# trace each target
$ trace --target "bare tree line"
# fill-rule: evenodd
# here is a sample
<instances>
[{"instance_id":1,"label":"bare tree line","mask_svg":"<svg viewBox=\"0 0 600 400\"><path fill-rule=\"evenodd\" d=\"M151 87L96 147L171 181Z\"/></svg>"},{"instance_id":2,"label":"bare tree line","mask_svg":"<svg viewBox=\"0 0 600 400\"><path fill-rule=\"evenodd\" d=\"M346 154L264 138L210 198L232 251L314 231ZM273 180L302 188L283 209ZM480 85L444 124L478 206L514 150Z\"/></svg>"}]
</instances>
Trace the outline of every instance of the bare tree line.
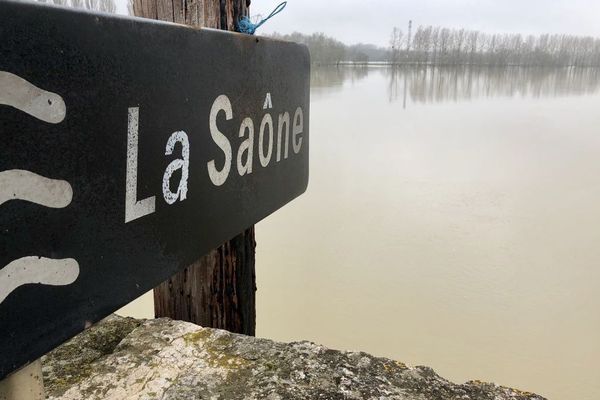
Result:
<instances>
[{"instance_id":1,"label":"bare tree line","mask_svg":"<svg viewBox=\"0 0 600 400\"><path fill-rule=\"evenodd\" d=\"M284 34L274 33L269 36L277 39L291 41L306 44L310 52L312 62L316 64L336 64L343 61L347 61L366 62L374 60L387 60L389 57L389 50L372 44L365 44L361 43L352 45L346 45L338 40L321 33L306 34L295 32L291 34Z\"/></svg>"},{"instance_id":2,"label":"bare tree line","mask_svg":"<svg viewBox=\"0 0 600 400\"><path fill-rule=\"evenodd\" d=\"M273 38L305 44L309 48L311 59L314 63L325 64L334 64L346 59L347 46L343 43L322 33L314 33L310 35L303 34L298 32L283 35L278 33L270 35Z\"/></svg>"},{"instance_id":3,"label":"bare tree line","mask_svg":"<svg viewBox=\"0 0 600 400\"><path fill-rule=\"evenodd\" d=\"M390 39L390 62L397 63L405 62L438 65L444 64L457 65L538 66L578 66L583 67L600 66L600 38L584 37L562 34L524 35L520 34L490 34L478 31L428 26L419 26L410 39L398 28L393 29Z\"/></svg>"},{"instance_id":4,"label":"bare tree line","mask_svg":"<svg viewBox=\"0 0 600 400\"><path fill-rule=\"evenodd\" d=\"M36 0L43 3L47 3L71 7L110 13L116 13L116 5L115 0Z\"/></svg>"},{"instance_id":5,"label":"bare tree line","mask_svg":"<svg viewBox=\"0 0 600 400\"><path fill-rule=\"evenodd\" d=\"M308 35L297 32L285 35L277 34L271 35L277 38L306 44L310 50L312 61L317 64L335 64L346 61L363 63L371 61L434 65L477 65L500 66L555 66L600 67L600 38L584 37L562 34L525 35L519 34L490 34L478 31L428 26L419 26L409 35L397 28L392 29L388 49L367 44L347 45L322 33Z\"/></svg>"}]
</instances>

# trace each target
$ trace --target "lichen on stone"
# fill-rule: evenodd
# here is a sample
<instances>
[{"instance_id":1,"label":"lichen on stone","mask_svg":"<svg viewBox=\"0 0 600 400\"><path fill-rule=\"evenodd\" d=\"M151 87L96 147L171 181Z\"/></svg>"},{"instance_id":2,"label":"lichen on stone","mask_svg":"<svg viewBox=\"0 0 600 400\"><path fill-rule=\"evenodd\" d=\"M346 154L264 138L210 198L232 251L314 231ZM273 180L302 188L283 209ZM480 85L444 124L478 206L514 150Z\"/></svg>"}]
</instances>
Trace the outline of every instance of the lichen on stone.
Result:
<instances>
[{"instance_id":1,"label":"lichen on stone","mask_svg":"<svg viewBox=\"0 0 600 400\"><path fill-rule=\"evenodd\" d=\"M168 400L221 399L225 400L248 399L290 400L299 399L337 399L460 400L544 400L541 396L493 384L471 381L461 385L450 382L437 375L432 369L424 366L412 367L398 361L372 356L366 353L337 351L309 342L282 343L230 333L225 331L200 327L190 323L165 319L139 321L112 316L51 352L44 360L44 378L49 399L95 399Z\"/></svg>"}]
</instances>

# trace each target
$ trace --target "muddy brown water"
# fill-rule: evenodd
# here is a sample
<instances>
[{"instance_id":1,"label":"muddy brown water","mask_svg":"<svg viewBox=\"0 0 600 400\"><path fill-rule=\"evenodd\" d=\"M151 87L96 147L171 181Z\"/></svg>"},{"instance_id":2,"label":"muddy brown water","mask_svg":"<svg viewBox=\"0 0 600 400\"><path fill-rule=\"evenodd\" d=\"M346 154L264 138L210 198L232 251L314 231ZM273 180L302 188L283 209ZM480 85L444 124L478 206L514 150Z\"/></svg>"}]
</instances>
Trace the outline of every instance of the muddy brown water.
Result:
<instances>
[{"instance_id":1,"label":"muddy brown water","mask_svg":"<svg viewBox=\"0 0 600 400\"><path fill-rule=\"evenodd\" d=\"M313 69L311 101L311 178L307 193L257 225L257 335L284 341L308 339L335 348L360 350L414 364L431 366L441 375L456 382L479 379L533 391L553 399L600 399L600 131L600 71L592 69L492 68L454 68L322 67ZM122 310L128 315L152 317L152 297L147 295Z\"/></svg>"}]
</instances>

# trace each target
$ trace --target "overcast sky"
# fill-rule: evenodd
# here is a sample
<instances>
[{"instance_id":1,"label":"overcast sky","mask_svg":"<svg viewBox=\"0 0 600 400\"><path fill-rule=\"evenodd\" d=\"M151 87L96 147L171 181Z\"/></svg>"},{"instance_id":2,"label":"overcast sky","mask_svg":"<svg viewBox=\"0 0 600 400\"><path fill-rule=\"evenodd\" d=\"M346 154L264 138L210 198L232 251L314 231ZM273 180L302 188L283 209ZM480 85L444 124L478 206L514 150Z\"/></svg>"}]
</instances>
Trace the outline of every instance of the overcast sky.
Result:
<instances>
[{"instance_id":1,"label":"overcast sky","mask_svg":"<svg viewBox=\"0 0 600 400\"><path fill-rule=\"evenodd\" d=\"M386 46L392 29L396 25L406 32L408 20L412 18L414 27L421 25L440 25L451 27L474 29L492 33L497 32L511 32L527 34L552 33L567 33L600 37L600 0L288 0L287 8L260 28L259 34L278 32L289 33L296 31L304 33L323 32L348 44L363 42ZM282 0L252 0L251 15L260 14L267 16ZM116 0L120 12L125 12L126 0Z\"/></svg>"}]
</instances>

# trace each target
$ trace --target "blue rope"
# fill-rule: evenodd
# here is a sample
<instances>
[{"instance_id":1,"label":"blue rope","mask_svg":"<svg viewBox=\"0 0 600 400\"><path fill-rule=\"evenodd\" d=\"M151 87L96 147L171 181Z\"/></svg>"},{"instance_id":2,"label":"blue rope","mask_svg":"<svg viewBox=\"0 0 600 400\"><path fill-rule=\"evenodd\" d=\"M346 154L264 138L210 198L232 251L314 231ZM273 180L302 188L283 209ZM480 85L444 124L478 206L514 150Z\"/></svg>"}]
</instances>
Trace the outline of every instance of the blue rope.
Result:
<instances>
[{"instance_id":1,"label":"blue rope","mask_svg":"<svg viewBox=\"0 0 600 400\"><path fill-rule=\"evenodd\" d=\"M271 18L282 11L287 5L287 1L284 1L277 6L267 17L263 19L259 22L254 24L247 15L241 18L237 25L238 32L253 35L258 28Z\"/></svg>"}]
</instances>

